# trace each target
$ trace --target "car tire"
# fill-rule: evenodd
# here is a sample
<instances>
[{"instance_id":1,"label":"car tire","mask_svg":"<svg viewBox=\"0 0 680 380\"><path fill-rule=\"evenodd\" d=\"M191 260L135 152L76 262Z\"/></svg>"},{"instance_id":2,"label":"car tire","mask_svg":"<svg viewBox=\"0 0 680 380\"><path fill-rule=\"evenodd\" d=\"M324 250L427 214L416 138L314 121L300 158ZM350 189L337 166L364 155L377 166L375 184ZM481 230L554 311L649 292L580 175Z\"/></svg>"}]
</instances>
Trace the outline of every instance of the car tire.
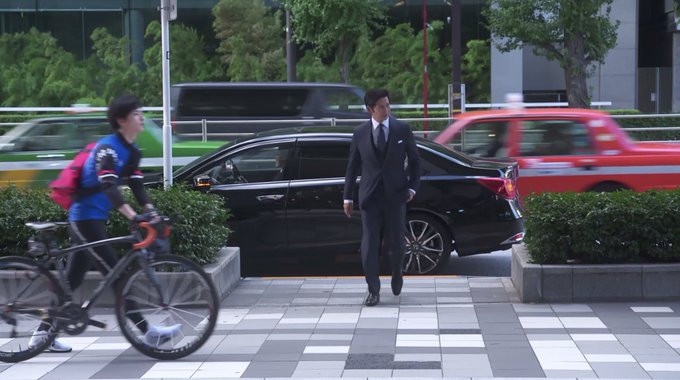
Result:
<instances>
[{"instance_id":1,"label":"car tire","mask_svg":"<svg viewBox=\"0 0 680 380\"><path fill-rule=\"evenodd\" d=\"M443 223L436 218L430 215L418 213L407 215L406 234L405 233L406 247L403 265L403 273L411 275L421 275L438 273L447 263L452 251L452 241L450 233Z\"/></svg>"}]
</instances>

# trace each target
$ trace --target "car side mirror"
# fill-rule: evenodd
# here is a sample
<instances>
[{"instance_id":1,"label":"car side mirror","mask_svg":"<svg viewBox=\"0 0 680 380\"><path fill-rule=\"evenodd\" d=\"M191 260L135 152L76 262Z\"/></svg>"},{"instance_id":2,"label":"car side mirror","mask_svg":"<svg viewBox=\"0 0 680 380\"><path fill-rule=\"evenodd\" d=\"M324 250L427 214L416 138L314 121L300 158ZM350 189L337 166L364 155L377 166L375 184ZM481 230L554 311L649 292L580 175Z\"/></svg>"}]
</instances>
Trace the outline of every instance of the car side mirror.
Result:
<instances>
[{"instance_id":1,"label":"car side mirror","mask_svg":"<svg viewBox=\"0 0 680 380\"><path fill-rule=\"evenodd\" d=\"M211 188L213 182L212 178L207 175L199 175L193 178L193 185L195 189L207 191Z\"/></svg>"}]
</instances>

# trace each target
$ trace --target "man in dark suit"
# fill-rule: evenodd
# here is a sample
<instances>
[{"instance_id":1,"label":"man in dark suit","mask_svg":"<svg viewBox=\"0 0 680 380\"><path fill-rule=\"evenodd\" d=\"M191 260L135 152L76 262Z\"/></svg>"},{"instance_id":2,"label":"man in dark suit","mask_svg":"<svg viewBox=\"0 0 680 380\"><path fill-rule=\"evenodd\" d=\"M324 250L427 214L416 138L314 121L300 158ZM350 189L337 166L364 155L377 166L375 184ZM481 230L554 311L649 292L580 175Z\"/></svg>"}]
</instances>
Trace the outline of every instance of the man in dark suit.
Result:
<instances>
[{"instance_id":1,"label":"man in dark suit","mask_svg":"<svg viewBox=\"0 0 680 380\"><path fill-rule=\"evenodd\" d=\"M361 175L358 194L358 200L362 218L362 236L361 247L362 263L369 293L365 301L366 306L373 306L379 303L380 280L379 275L380 250L383 236L392 256L392 275L391 286L394 295L399 295L403 284L402 267L405 245L406 203L411 201L418 188L420 170L418 153L413 133L408 125L390 116L389 92L384 89L371 89L365 95L364 100L371 119L354 129L346 175L344 193L344 212L350 218L353 209L357 177ZM408 158L408 167L404 166Z\"/></svg>"}]
</instances>

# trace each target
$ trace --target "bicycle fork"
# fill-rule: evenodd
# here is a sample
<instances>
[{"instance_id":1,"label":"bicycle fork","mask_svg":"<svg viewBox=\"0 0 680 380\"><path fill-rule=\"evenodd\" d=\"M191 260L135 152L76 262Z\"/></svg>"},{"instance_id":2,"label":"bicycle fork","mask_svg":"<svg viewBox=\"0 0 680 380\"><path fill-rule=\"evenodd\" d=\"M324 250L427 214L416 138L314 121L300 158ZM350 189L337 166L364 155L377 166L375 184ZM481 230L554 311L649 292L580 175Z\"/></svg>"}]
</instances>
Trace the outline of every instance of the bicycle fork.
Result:
<instances>
[{"instance_id":1,"label":"bicycle fork","mask_svg":"<svg viewBox=\"0 0 680 380\"><path fill-rule=\"evenodd\" d=\"M163 307L167 306L167 305L162 287L156 273L149 264L150 260L153 259L153 254L144 249L143 251L144 257L139 259L139 263L140 262L144 271L158 295L160 300Z\"/></svg>"}]
</instances>

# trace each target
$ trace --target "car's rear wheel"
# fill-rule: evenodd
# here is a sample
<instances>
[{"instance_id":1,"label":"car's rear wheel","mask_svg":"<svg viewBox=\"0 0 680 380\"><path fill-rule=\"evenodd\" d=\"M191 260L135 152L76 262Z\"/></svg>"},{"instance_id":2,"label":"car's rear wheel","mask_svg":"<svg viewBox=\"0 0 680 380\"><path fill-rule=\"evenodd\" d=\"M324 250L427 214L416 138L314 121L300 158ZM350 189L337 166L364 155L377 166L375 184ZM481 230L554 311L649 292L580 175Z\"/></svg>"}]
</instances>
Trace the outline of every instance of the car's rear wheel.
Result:
<instances>
[{"instance_id":1,"label":"car's rear wheel","mask_svg":"<svg viewBox=\"0 0 680 380\"><path fill-rule=\"evenodd\" d=\"M614 182L604 182L596 185L592 187L589 191L594 192L613 192L623 190L627 190L628 188L624 185L620 183Z\"/></svg>"},{"instance_id":2,"label":"car's rear wheel","mask_svg":"<svg viewBox=\"0 0 680 380\"><path fill-rule=\"evenodd\" d=\"M406 245L406 250L403 265L403 272L406 274L428 274L437 273L446 263L451 255L452 247L450 233L440 221L430 215L422 214L412 214L407 216L406 235L405 233Z\"/></svg>"}]
</instances>

